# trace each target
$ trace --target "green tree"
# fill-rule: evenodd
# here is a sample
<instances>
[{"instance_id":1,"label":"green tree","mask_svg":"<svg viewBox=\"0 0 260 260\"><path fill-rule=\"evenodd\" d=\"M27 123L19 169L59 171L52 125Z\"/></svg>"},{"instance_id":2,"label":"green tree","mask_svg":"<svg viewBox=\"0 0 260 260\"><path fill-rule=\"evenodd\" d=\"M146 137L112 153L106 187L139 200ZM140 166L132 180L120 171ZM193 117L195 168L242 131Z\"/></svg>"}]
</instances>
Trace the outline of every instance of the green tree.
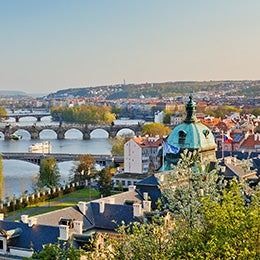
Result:
<instances>
[{"instance_id":1,"label":"green tree","mask_svg":"<svg viewBox=\"0 0 260 260\"><path fill-rule=\"evenodd\" d=\"M42 188L46 186L49 187L53 187L58 185L59 183L60 178L60 174L58 166L56 161L55 158L51 157L49 158L48 158L41 160L40 166L39 175L37 186L40 188Z\"/></svg>"},{"instance_id":2,"label":"green tree","mask_svg":"<svg viewBox=\"0 0 260 260\"><path fill-rule=\"evenodd\" d=\"M3 167L3 160L1 155L0 157L0 201L3 201L4 197L4 182Z\"/></svg>"},{"instance_id":3,"label":"green tree","mask_svg":"<svg viewBox=\"0 0 260 260\"><path fill-rule=\"evenodd\" d=\"M169 110L165 110L164 112L163 123L166 124L170 124L170 120L171 116L173 113L173 112Z\"/></svg>"},{"instance_id":4,"label":"green tree","mask_svg":"<svg viewBox=\"0 0 260 260\"><path fill-rule=\"evenodd\" d=\"M122 224L118 230L121 239L107 239L103 249L98 249L90 254L90 259L96 259L102 256L108 259L225 259L259 259L260 255L260 209L259 205L260 197L258 190L252 192L251 197L245 196L245 187L234 180L228 185L218 178L218 168L211 170L208 165L201 164L196 153L186 152L183 155L178 165L171 171L160 174L165 174L164 182L160 184L165 199L164 210L158 210L154 212L150 222L134 223L127 225Z\"/></svg>"},{"instance_id":5,"label":"green tree","mask_svg":"<svg viewBox=\"0 0 260 260\"><path fill-rule=\"evenodd\" d=\"M143 128L142 134L145 135L154 136L159 135L161 137L166 136L170 134L171 130L169 127L164 125L164 124L156 122L152 122L154 123L145 124Z\"/></svg>"},{"instance_id":6,"label":"green tree","mask_svg":"<svg viewBox=\"0 0 260 260\"><path fill-rule=\"evenodd\" d=\"M108 196L111 195L112 181L112 177L109 168L104 168L100 171L99 176L98 184L100 193L104 196Z\"/></svg>"},{"instance_id":7,"label":"green tree","mask_svg":"<svg viewBox=\"0 0 260 260\"><path fill-rule=\"evenodd\" d=\"M54 260L52 259L61 260L65 260L63 259L70 260L80 260L82 255L84 255L84 251L79 249L73 248L71 244L71 242L65 242L61 244L61 242L60 242L56 244L47 244L43 246L43 250L39 252L35 252L31 258L27 258L27 259L44 260Z\"/></svg>"}]
</instances>

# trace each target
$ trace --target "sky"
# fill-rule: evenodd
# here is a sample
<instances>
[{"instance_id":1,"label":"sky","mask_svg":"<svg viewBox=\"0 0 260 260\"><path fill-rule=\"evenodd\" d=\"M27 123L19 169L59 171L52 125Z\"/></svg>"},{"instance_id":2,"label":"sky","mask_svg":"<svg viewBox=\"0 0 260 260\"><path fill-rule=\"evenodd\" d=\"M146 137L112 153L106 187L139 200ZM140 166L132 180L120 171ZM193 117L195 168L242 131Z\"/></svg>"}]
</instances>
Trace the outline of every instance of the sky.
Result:
<instances>
[{"instance_id":1,"label":"sky","mask_svg":"<svg viewBox=\"0 0 260 260\"><path fill-rule=\"evenodd\" d=\"M51 93L61 89L120 84L152 82L216 80L227 80L260 79L260 14L260 0L151 0L0 0L0 90L18 90L30 93Z\"/></svg>"}]
</instances>

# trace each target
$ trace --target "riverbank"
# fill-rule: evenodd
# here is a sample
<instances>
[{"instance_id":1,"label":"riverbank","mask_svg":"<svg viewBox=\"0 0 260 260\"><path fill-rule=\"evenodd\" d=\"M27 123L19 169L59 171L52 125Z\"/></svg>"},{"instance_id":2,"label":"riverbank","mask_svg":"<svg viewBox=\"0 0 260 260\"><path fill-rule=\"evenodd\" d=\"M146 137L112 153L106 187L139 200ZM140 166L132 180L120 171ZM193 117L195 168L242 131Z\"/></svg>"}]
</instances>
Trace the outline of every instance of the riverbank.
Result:
<instances>
[{"instance_id":1,"label":"riverbank","mask_svg":"<svg viewBox=\"0 0 260 260\"><path fill-rule=\"evenodd\" d=\"M57 198L42 202L39 202L28 206L22 209L18 210L8 213L6 217L5 216L5 220L9 221L13 221L20 220L22 214L23 215L28 215L29 217L41 214L60 209L67 207L75 206L78 202L79 201L89 201L100 198L100 194L97 190L93 189L86 188L78 190L77 190L65 195L57 197Z\"/></svg>"}]
</instances>

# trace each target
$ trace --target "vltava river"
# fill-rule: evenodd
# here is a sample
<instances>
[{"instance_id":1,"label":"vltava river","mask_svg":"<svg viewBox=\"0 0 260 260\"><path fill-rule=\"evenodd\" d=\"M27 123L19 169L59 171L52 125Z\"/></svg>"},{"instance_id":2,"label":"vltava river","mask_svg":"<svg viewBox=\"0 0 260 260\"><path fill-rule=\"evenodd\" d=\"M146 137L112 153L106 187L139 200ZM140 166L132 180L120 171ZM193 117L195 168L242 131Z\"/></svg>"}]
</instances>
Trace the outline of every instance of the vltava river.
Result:
<instances>
[{"instance_id":1,"label":"vltava river","mask_svg":"<svg viewBox=\"0 0 260 260\"><path fill-rule=\"evenodd\" d=\"M66 133L64 140L57 140L56 133L50 130L44 130L40 135L40 140L31 140L28 132L24 131L18 131L15 133L22 135L22 139L18 141L10 140L12 141L5 141L2 133L0 133L0 152L28 152L29 146L33 143L49 140L51 143L53 153L70 153L93 154L110 154L112 146L108 139L108 134L102 130L97 130L93 132L90 140L83 140L81 132L77 130L71 130ZM33 190L33 184L39 170L39 166L30 163L17 160L3 160L4 170L5 195L4 198L8 196L14 196L19 197L23 192L27 191L32 194ZM74 164L73 162L63 162L58 164L61 175L61 183L66 183L71 175ZM21 125L42 124L50 125L55 123L51 121L50 117L43 118L41 122L36 123L36 119L33 117L29 117L23 118L17 124ZM16 123L11 119L8 121L11 125Z\"/></svg>"}]
</instances>

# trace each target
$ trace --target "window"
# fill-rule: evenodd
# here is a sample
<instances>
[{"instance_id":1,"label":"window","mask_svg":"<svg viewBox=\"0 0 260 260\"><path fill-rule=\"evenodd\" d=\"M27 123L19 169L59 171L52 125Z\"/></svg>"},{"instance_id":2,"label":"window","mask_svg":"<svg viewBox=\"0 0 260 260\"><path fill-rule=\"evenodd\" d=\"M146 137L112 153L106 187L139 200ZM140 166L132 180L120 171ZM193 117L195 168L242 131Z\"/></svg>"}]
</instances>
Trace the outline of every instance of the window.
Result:
<instances>
[{"instance_id":1,"label":"window","mask_svg":"<svg viewBox=\"0 0 260 260\"><path fill-rule=\"evenodd\" d=\"M186 133L183 131L179 131L179 144L184 144L185 142L186 137Z\"/></svg>"},{"instance_id":2,"label":"window","mask_svg":"<svg viewBox=\"0 0 260 260\"><path fill-rule=\"evenodd\" d=\"M0 240L0 249L3 249L3 240Z\"/></svg>"}]
</instances>

